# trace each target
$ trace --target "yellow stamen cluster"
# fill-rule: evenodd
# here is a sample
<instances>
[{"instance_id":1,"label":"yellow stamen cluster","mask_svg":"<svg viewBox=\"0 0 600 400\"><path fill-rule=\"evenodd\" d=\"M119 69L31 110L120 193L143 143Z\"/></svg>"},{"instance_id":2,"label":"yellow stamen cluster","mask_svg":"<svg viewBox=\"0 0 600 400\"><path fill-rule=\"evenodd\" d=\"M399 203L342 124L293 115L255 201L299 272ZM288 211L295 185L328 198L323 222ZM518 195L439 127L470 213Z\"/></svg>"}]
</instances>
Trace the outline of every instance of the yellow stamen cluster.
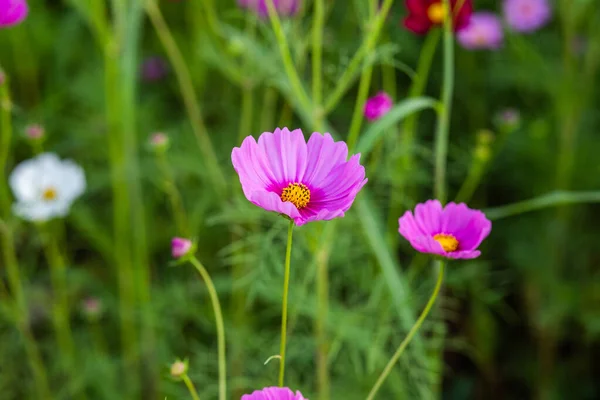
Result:
<instances>
[{"instance_id":1,"label":"yellow stamen cluster","mask_svg":"<svg viewBox=\"0 0 600 400\"><path fill-rule=\"evenodd\" d=\"M284 188L281 194L281 200L285 202L288 201L292 203L299 209L305 208L310 201L311 196L310 191L307 186L301 183L291 183L286 187Z\"/></svg>"},{"instance_id":2,"label":"yellow stamen cluster","mask_svg":"<svg viewBox=\"0 0 600 400\"><path fill-rule=\"evenodd\" d=\"M457 250L459 246L459 242L458 241L453 235L447 234L437 234L432 238L435 240L440 244L445 252L452 252Z\"/></svg>"},{"instance_id":3,"label":"yellow stamen cluster","mask_svg":"<svg viewBox=\"0 0 600 400\"><path fill-rule=\"evenodd\" d=\"M433 24L439 24L443 23L443 22L446 17L447 13L446 6L441 2L437 2L430 5L427 10L427 15L430 20Z\"/></svg>"},{"instance_id":4,"label":"yellow stamen cluster","mask_svg":"<svg viewBox=\"0 0 600 400\"><path fill-rule=\"evenodd\" d=\"M45 201L51 201L56 199L58 194L56 190L52 187L49 187L44 190L42 194L42 199Z\"/></svg>"}]
</instances>

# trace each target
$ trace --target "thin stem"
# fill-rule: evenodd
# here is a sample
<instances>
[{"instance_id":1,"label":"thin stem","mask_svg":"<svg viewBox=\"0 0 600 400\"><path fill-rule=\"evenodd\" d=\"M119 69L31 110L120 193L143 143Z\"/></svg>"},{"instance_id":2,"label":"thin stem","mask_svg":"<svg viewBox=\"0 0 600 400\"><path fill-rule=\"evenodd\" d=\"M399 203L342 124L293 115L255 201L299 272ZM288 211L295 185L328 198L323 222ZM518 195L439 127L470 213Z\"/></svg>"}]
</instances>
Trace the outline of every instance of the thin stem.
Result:
<instances>
[{"instance_id":1,"label":"thin stem","mask_svg":"<svg viewBox=\"0 0 600 400\"><path fill-rule=\"evenodd\" d=\"M324 16L324 0L315 0L314 5L314 11L312 35L312 95L315 109L321 108L322 96L322 46L323 28L325 19ZM319 120L322 113L317 110L315 110L317 114L315 115L316 121L315 120L316 125L320 125Z\"/></svg>"},{"instance_id":2,"label":"thin stem","mask_svg":"<svg viewBox=\"0 0 600 400\"><path fill-rule=\"evenodd\" d=\"M183 380L191 395L193 400L200 400L200 398L194 385L187 374L182 375L182 380Z\"/></svg>"},{"instance_id":3,"label":"thin stem","mask_svg":"<svg viewBox=\"0 0 600 400\"><path fill-rule=\"evenodd\" d=\"M392 370L394 366L426 318L433 306L437 298L443 282L445 262L440 262L437 281L433 292L420 316L419 317L386 366L368 395L367 400L371 400L375 398L375 396L385 380Z\"/></svg>"},{"instance_id":4,"label":"thin stem","mask_svg":"<svg viewBox=\"0 0 600 400\"><path fill-rule=\"evenodd\" d=\"M162 151L158 151L156 156L157 162L165 180L165 191L168 197L177 228L178 234L183 237L188 237L191 233L187 221L185 209L181 195L177 187L172 171L168 162L166 154Z\"/></svg>"},{"instance_id":5,"label":"thin stem","mask_svg":"<svg viewBox=\"0 0 600 400\"><path fill-rule=\"evenodd\" d=\"M449 131L450 115L452 107L452 98L454 86L454 41L452 29L452 18L445 18L444 23L444 28L443 47L444 51L443 70L443 83L436 136L435 153L434 195L440 202L445 202L447 197L446 180L447 153L448 149ZM449 0L443 0L443 3L447 10L451 9Z\"/></svg>"},{"instance_id":6,"label":"thin stem","mask_svg":"<svg viewBox=\"0 0 600 400\"><path fill-rule=\"evenodd\" d=\"M218 350L218 355L219 375L218 379L219 383L219 400L226 400L226 349L224 323L222 312L217 292L210 276L205 268L199 260L195 257L191 257L189 260L199 273L204 281L208 290L215 316L217 332Z\"/></svg>"},{"instance_id":7,"label":"thin stem","mask_svg":"<svg viewBox=\"0 0 600 400\"><path fill-rule=\"evenodd\" d=\"M173 66L191 125L197 140L199 147L203 154L205 160L206 166L210 173L212 184L219 195L224 195L226 190L224 175L219 163L211 141L204 124L202 114L199 106L199 102L194 92L192 80L184 59L165 21L159 8L154 0L146 0L145 5L146 11L165 50L169 59Z\"/></svg>"},{"instance_id":8,"label":"thin stem","mask_svg":"<svg viewBox=\"0 0 600 400\"><path fill-rule=\"evenodd\" d=\"M360 130L364 117L363 109L368 95L371 79L373 67L371 66L367 66L361 75L357 97L347 140L349 152L352 152L358 140Z\"/></svg>"},{"instance_id":9,"label":"thin stem","mask_svg":"<svg viewBox=\"0 0 600 400\"><path fill-rule=\"evenodd\" d=\"M288 229L287 242L285 261L284 284L283 288L282 311L281 333L280 352L281 359L280 364L279 379L278 383L281 388L284 384L284 382L286 347L287 325L287 316L288 298L290 274L291 253L292 245L292 238L294 222L290 221Z\"/></svg>"},{"instance_id":10,"label":"thin stem","mask_svg":"<svg viewBox=\"0 0 600 400\"><path fill-rule=\"evenodd\" d=\"M300 104L305 109L311 109L311 102L301 82L293 61L287 40L286 39L281 22L272 0L266 0L266 3L270 20L275 34L286 73L290 82L292 89Z\"/></svg>"}]
</instances>

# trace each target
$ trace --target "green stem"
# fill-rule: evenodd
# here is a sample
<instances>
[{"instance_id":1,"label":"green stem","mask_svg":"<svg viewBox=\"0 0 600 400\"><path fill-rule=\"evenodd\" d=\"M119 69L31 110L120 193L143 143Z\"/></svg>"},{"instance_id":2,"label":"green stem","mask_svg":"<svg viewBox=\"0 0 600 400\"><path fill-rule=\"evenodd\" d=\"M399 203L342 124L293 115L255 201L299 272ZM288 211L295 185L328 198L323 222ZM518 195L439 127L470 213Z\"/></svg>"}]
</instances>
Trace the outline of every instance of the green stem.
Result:
<instances>
[{"instance_id":1,"label":"green stem","mask_svg":"<svg viewBox=\"0 0 600 400\"><path fill-rule=\"evenodd\" d=\"M182 54L177 45L165 21L159 8L154 0L146 0L145 5L146 11L174 69L186 109L195 135L200 149L202 151L204 160L211 177L211 183L219 195L224 196L226 189L224 175L219 163L211 141L204 124L202 114L199 106L199 102L194 92L192 79Z\"/></svg>"},{"instance_id":2,"label":"green stem","mask_svg":"<svg viewBox=\"0 0 600 400\"><path fill-rule=\"evenodd\" d=\"M287 315L288 299L290 275L291 252L292 246L292 238L294 222L290 221L288 229L286 252L285 261L284 284L283 288L282 309L281 336L280 349L280 357L281 355L280 363L279 378L278 383L280 387L283 387L284 383L286 348L287 326Z\"/></svg>"},{"instance_id":3,"label":"green stem","mask_svg":"<svg viewBox=\"0 0 600 400\"><path fill-rule=\"evenodd\" d=\"M443 83L436 136L435 153L434 195L434 197L444 203L447 197L446 178L447 157L449 134L450 115L452 107L452 98L454 86L454 39L452 29L452 18L445 18L444 25L443 48L444 52L443 69ZM450 9L450 4L449 0L442 0L446 9Z\"/></svg>"},{"instance_id":4,"label":"green stem","mask_svg":"<svg viewBox=\"0 0 600 400\"><path fill-rule=\"evenodd\" d=\"M293 61L287 40L286 39L281 22L272 0L266 0L266 3L271 24L276 37L285 70L295 95L297 96L297 100L304 109L311 109L311 102L301 82Z\"/></svg>"},{"instance_id":5,"label":"green stem","mask_svg":"<svg viewBox=\"0 0 600 400\"><path fill-rule=\"evenodd\" d=\"M531 199L499 207L484 210L487 217L492 220L496 220L550 207L572 204L595 203L600 203L600 191L585 191L581 192L555 191L550 193Z\"/></svg>"},{"instance_id":6,"label":"green stem","mask_svg":"<svg viewBox=\"0 0 600 400\"><path fill-rule=\"evenodd\" d=\"M442 261L440 263L437 281L433 292L421 314L386 366L368 395L367 400L373 400L378 391L402 354L426 318L433 306L437 298L441 288L443 280L445 263Z\"/></svg>"},{"instance_id":7,"label":"green stem","mask_svg":"<svg viewBox=\"0 0 600 400\"><path fill-rule=\"evenodd\" d=\"M363 109L368 95L371 79L373 67L371 66L366 66L361 75L357 97L347 140L347 143L350 154L351 153L357 142L364 117Z\"/></svg>"},{"instance_id":8,"label":"green stem","mask_svg":"<svg viewBox=\"0 0 600 400\"><path fill-rule=\"evenodd\" d=\"M324 6L324 0L315 0L314 5L314 10L312 36L312 94L315 110L316 125L320 125L320 121L322 117L322 112L318 109L321 107L322 97L322 46L323 28L325 19Z\"/></svg>"},{"instance_id":9,"label":"green stem","mask_svg":"<svg viewBox=\"0 0 600 400\"><path fill-rule=\"evenodd\" d=\"M182 380L183 380L191 395L193 400L200 400L200 398L194 385L187 374L182 375Z\"/></svg>"},{"instance_id":10,"label":"green stem","mask_svg":"<svg viewBox=\"0 0 600 400\"><path fill-rule=\"evenodd\" d=\"M194 256L189 259L189 260L199 273L204 281L208 290L215 316L217 330L219 375L218 379L219 385L219 400L226 400L226 349L224 323L222 312L216 289L208 272L199 260Z\"/></svg>"},{"instance_id":11,"label":"green stem","mask_svg":"<svg viewBox=\"0 0 600 400\"><path fill-rule=\"evenodd\" d=\"M178 236L187 237L191 234L187 221L185 209L181 195L177 187L172 171L168 162L166 154L159 150L156 155L157 159L157 162L165 180L165 191L169 199L172 211L177 226Z\"/></svg>"}]
</instances>

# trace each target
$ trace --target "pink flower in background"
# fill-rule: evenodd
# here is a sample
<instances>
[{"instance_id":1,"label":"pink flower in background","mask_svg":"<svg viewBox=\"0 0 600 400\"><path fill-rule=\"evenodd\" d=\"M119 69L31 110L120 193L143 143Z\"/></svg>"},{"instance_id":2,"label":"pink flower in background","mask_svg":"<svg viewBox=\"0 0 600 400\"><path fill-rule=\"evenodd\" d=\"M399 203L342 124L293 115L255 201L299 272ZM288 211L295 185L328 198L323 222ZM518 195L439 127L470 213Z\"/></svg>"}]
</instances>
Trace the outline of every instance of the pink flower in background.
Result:
<instances>
[{"instance_id":1,"label":"pink flower in background","mask_svg":"<svg viewBox=\"0 0 600 400\"><path fill-rule=\"evenodd\" d=\"M293 392L289 388L281 387L268 387L261 390L255 391L251 394L242 395L241 400L309 400L304 397L300 391Z\"/></svg>"},{"instance_id":2,"label":"pink flower in background","mask_svg":"<svg viewBox=\"0 0 600 400\"><path fill-rule=\"evenodd\" d=\"M301 0L272 0L274 7L277 11L279 15L288 16L292 16L296 14L300 8ZM267 0L238 0L238 5L244 8L252 10L262 17L267 17L268 15Z\"/></svg>"},{"instance_id":3,"label":"pink flower in background","mask_svg":"<svg viewBox=\"0 0 600 400\"><path fill-rule=\"evenodd\" d=\"M514 30L518 32L532 32L537 30L546 24L551 17L551 9L547 0L505 0L503 6L504 12L504 16L508 25Z\"/></svg>"},{"instance_id":4,"label":"pink flower in background","mask_svg":"<svg viewBox=\"0 0 600 400\"><path fill-rule=\"evenodd\" d=\"M173 258L180 258L188 254L191 250L193 245L191 240L182 238L176 237L171 240L171 249Z\"/></svg>"},{"instance_id":5,"label":"pink flower in background","mask_svg":"<svg viewBox=\"0 0 600 400\"><path fill-rule=\"evenodd\" d=\"M162 58L158 56L147 57L142 63L140 72L143 80L150 82L156 81L160 80L166 76L168 72L168 65L166 61Z\"/></svg>"},{"instance_id":6,"label":"pink flower in background","mask_svg":"<svg viewBox=\"0 0 600 400\"><path fill-rule=\"evenodd\" d=\"M0 0L0 28L9 27L21 23L25 19L28 14L28 6L25 0Z\"/></svg>"},{"instance_id":7,"label":"pink flower in background","mask_svg":"<svg viewBox=\"0 0 600 400\"><path fill-rule=\"evenodd\" d=\"M495 50L502 46L503 38L503 30L501 22L498 16L492 13L486 12L478 12L471 15L469 24L457 33L457 38L460 44L465 48L470 50L487 49Z\"/></svg>"},{"instance_id":8,"label":"pink flower in background","mask_svg":"<svg viewBox=\"0 0 600 400\"><path fill-rule=\"evenodd\" d=\"M453 259L469 259L478 257L481 253L477 249L480 244L489 234L491 230L491 223L481 211L469 209L464 203L456 204L452 202L443 207L438 200L429 200L416 206L414 213L407 211L399 220L399 233L409 241L413 248L420 252L434 254Z\"/></svg>"},{"instance_id":9,"label":"pink flower in background","mask_svg":"<svg viewBox=\"0 0 600 400\"><path fill-rule=\"evenodd\" d=\"M369 121L373 121L378 119L385 115L391 109L393 105L393 101L391 97L385 92L381 91L374 96L368 99L364 107L364 115Z\"/></svg>"},{"instance_id":10,"label":"pink flower in background","mask_svg":"<svg viewBox=\"0 0 600 400\"><path fill-rule=\"evenodd\" d=\"M298 225L302 225L312 221L327 220L342 216L351 206L357 194L367 181L364 167L359 164L360 154L356 154L347 161L348 149L345 142L335 142L329 134L313 133L307 143L301 130L297 129L291 132L286 128L278 129L273 133L265 132L259 137L258 142L251 136L246 137L241 146L232 150L232 160L234 168L238 174L244 194L249 201L266 210L286 215Z\"/></svg>"},{"instance_id":11,"label":"pink flower in background","mask_svg":"<svg viewBox=\"0 0 600 400\"><path fill-rule=\"evenodd\" d=\"M39 124L30 124L25 127L25 135L28 139L33 140L39 140L44 138L45 134L45 130L43 126Z\"/></svg>"}]
</instances>

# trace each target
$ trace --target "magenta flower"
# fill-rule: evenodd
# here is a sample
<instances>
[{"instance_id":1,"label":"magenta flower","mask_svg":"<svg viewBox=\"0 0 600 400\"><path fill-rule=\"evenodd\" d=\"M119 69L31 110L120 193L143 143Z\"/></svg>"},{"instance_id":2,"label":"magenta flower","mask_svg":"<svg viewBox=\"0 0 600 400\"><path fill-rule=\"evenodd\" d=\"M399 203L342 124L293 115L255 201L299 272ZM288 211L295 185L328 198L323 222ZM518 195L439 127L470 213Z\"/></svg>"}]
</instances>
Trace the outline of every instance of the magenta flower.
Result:
<instances>
[{"instance_id":1,"label":"magenta flower","mask_svg":"<svg viewBox=\"0 0 600 400\"><path fill-rule=\"evenodd\" d=\"M413 247L420 252L434 254L453 259L469 259L478 257L481 253L477 249L480 244L489 234L491 230L491 223L481 211L469 209L464 203L456 204L452 202L448 204L443 208L438 200L429 200L416 206L414 213L407 211L399 220L399 233L408 240Z\"/></svg>"},{"instance_id":2,"label":"magenta flower","mask_svg":"<svg viewBox=\"0 0 600 400\"><path fill-rule=\"evenodd\" d=\"M243 395L240 400L309 400L304 397L300 391L293 392L289 388L281 387L268 387L261 390L257 390L250 394Z\"/></svg>"},{"instance_id":3,"label":"magenta flower","mask_svg":"<svg viewBox=\"0 0 600 400\"><path fill-rule=\"evenodd\" d=\"M472 15L468 25L457 33L457 38L460 44L465 48L470 50L487 49L497 49L502 46L503 38L503 28L500 20L495 14L487 12L477 12Z\"/></svg>"},{"instance_id":4,"label":"magenta flower","mask_svg":"<svg viewBox=\"0 0 600 400\"><path fill-rule=\"evenodd\" d=\"M173 258L180 258L186 255L191 251L192 247L192 242L187 239L176 237L171 240L171 249Z\"/></svg>"},{"instance_id":5,"label":"magenta flower","mask_svg":"<svg viewBox=\"0 0 600 400\"><path fill-rule=\"evenodd\" d=\"M244 194L249 201L266 210L284 214L294 221L296 225L302 225L308 222L342 217L351 206L357 194L367 181L364 167L359 164L360 154L353 155L347 162L348 150L345 142L335 142L329 134L313 133L307 143L301 130L297 129L291 132L286 128L278 129L274 133L266 132L259 137L258 142L251 136L246 137L241 146L232 150L232 163L239 176Z\"/></svg>"},{"instance_id":6,"label":"magenta flower","mask_svg":"<svg viewBox=\"0 0 600 400\"><path fill-rule=\"evenodd\" d=\"M551 17L551 10L547 0L505 0L503 6L505 19L508 25L514 30L518 32L533 32L545 25Z\"/></svg>"},{"instance_id":7,"label":"magenta flower","mask_svg":"<svg viewBox=\"0 0 600 400\"><path fill-rule=\"evenodd\" d=\"M26 17L28 13L28 6L25 0L0 0L0 28L10 27L18 24L22 22Z\"/></svg>"},{"instance_id":8,"label":"magenta flower","mask_svg":"<svg viewBox=\"0 0 600 400\"><path fill-rule=\"evenodd\" d=\"M301 0L272 0L275 9L279 15L288 16L292 16L296 14L300 8ZM243 8L252 10L256 13L261 17L267 17L268 15L267 0L238 0L239 6Z\"/></svg>"},{"instance_id":9,"label":"magenta flower","mask_svg":"<svg viewBox=\"0 0 600 400\"><path fill-rule=\"evenodd\" d=\"M374 96L368 99L364 107L364 115L369 121L373 121L378 119L385 115L392 108L393 104L393 99L385 92L381 91Z\"/></svg>"}]
</instances>

